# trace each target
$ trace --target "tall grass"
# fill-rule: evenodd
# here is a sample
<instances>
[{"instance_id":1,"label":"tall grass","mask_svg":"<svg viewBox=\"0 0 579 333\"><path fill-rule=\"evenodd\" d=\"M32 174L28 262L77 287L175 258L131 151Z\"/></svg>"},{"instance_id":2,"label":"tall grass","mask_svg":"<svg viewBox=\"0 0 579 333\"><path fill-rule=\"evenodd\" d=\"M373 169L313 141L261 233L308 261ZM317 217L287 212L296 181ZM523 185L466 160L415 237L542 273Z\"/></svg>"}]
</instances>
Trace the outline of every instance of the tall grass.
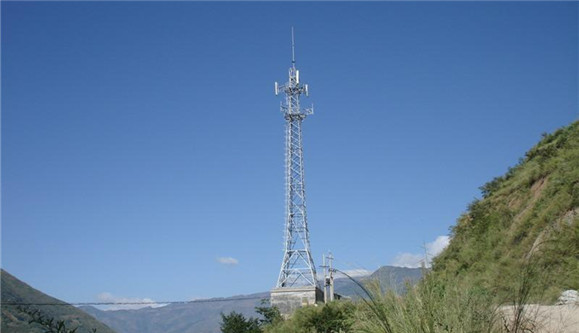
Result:
<instances>
[{"instance_id":1,"label":"tall grass","mask_svg":"<svg viewBox=\"0 0 579 333\"><path fill-rule=\"evenodd\" d=\"M415 286L408 285L404 294L398 294L391 290L384 292L377 280L364 286L360 285L367 297L358 303L354 331L368 333L440 333L445 332L468 333L528 333L537 332L541 325L539 318L538 307L528 306L533 302L541 303L544 298L544 287L550 283L549 273L551 265L542 261L541 251L539 242L528 254L513 275L506 275L505 278L511 279L508 290L509 298L497 298L496 287L481 286L469 280L457 276L451 277L440 274L425 272L423 279ZM496 281L496 286L500 286L505 281Z\"/></svg>"},{"instance_id":2,"label":"tall grass","mask_svg":"<svg viewBox=\"0 0 579 333\"><path fill-rule=\"evenodd\" d=\"M535 243L524 259L519 270L516 271L515 284L508 289L510 296L501 303L510 305L501 307L501 311L502 331L508 333L514 333L535 332L540 325L538 321L539 314L538 307L530 307L529 303L543 303L545 299L545 288L552 283L549 273L552 271L553 263L542 260L545 256L540 254L545 246L555 240L551 239Z\"/></svg>"},{"instance_id":3,"label":"tall grass","mask_svg":"<svg viewBox=\"0 0 579 333\"><path fill-rule=\"evenodd\" d=\"M478 288L466 288L458 284L450 284L428 273L422 282L414 287L408 286L407 291L404 295L399 295L392 291L382 292L378 283L372 283L365 288L368 297L361 302L356 313L356 323L354 327L356 331L368 333L415 333L419 332L430 333L445 332L470 333L499 332L497 328L498 316L497 306L493 304L492 297L485 290Z\"/></svg>"}]
</instances>

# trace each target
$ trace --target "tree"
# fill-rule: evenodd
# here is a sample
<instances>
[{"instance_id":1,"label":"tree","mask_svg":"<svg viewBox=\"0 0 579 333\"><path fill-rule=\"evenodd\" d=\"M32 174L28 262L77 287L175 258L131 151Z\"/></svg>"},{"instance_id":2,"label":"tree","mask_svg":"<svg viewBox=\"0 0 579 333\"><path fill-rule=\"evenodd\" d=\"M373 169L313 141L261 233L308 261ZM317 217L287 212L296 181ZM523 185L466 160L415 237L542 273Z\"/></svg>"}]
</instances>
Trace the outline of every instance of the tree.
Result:
<instances>
[{"instance_id":1,"label":"tree","mask_svg":"<svg viewBox=\"0 0 579 333\"><path fill-rule=\"evenodd\" d=\"M318 333L349 332L353 323L352 317L354 310L354 308L352 304L348 302L331 302L321 307L313 308L313 309L306 318L306 326Z\"/></svg>"},{"instance_id":2,"label":"tree","mask_svg":"<svg viewBox=\"0 0 579 333\"><path fill-rule=\"evenodd\" d=\"M245 318L243 314L234 311L227 315L221 313L222 321L220 328L222 333L262 333L259 325L259 320L255 318Z\"/></svg>"},{"instance_id":3,"label":"tree","mask_svg":"<svg viewBox=\"0 0 579 333\"><path fill-rule=\"evenodd\" d=\"M42 328L45 333L76 333L78 327L72 329L67 327L65 320L56 320L53 318L48 318L39 310L27 308L20 306L19 305L18 310L30 316L29 324L36 324ZM93 329L92 332L95 333L97 329Z\"/></svg>"},{"instance_id":4,"label":"tree","mask_svg":"<svg viewBox=\"0 0 579 333\"><path fill-rule=\"evenodd\" d=\"M278 308L274 306L270 307L266 306L269 300L265 299L260 303L263 306L255 307L256 312L262 316L263 316L263 319L259 319L259 324L261 328L265 325L273 325L279 322L283 321L283 317L282 317Z\"/></svg>"}]
</instances>

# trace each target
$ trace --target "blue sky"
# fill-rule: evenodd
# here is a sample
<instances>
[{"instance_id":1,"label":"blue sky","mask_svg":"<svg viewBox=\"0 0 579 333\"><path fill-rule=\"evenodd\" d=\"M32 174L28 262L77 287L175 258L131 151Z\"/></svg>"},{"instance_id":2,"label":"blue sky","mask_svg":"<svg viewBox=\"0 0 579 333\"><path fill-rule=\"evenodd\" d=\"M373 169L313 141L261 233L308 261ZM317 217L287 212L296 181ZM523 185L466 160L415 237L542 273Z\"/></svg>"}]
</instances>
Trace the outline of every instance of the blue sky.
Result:
<instances>
[{"instance_id":1,"label":"blue sky","mask_svg":"<svg viewBox=\"0 0 579 333\"><path fill-rule=\"evenodd\" d=\"M421 254L423 245L444 237L471 200L479 195L478 187L512 167L542 135L578 119L578 4L574 2L443 2L291 3L269 2L236 3L180 2L2 2L2 267L38 289L69 302L94 301L106 297L178 300L259 292L273 288L281 262L284 206L284 121L279 111L280 98L273 95L273 81L285 82L290 61L290 26L295 26L297 67L310 88L310 98L301 102L315 104L315 114L304 121L306 184L312 248L317 265L324 251L333 251L338 269L373 269ZM233 258L224 264L218 258Z\"/></svg>"}]
</instances>

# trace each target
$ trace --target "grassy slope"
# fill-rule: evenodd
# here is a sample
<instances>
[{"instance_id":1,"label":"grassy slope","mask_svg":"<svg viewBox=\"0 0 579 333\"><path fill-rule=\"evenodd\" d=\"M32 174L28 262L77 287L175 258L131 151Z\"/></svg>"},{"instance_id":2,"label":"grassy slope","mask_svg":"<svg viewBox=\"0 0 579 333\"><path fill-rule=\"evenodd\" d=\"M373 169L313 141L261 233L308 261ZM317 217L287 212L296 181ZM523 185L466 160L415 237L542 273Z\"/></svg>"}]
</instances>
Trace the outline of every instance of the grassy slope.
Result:
<instances>
[{"instance_id":1,"label":"grassy slope","mask_svg":"<svg viewBox=\"0 0 579 333\"><path fill-rule=\"evenodd\" d=\"M524 272L533 271L533 285L537 287L532 297L553 300L563 289L579 289L579 121L568 126L546 136L521 159L520 164L510 169L503 177L498 177L481 187L483 198L470 204L468 211L461 216L452 230L452 239L447 249L435 259L433 269L437 275L464 281L493 290L500 301L512 298L518 287Z\"/></svg>"},{"instance_id":2,"label":"grassy slope","mask_svg":"<svg viewBox=\"0 0 579 333\"><path fill-rule=\"evenodd\" d=\"M61 305L41 306L30 306L30 308L40 310L45 317L57 320L66 320L67 328L74 328L78 327L77 333L81 333L90 332L92 328L97 328L97 333L113 333L115 332L82 311L59 300L49 296L33 288L21 281L17 279L5 271L1 269L1 299L3 303L53 303ZM45 331L39 327L28 323L30 317L18 310L16 306L8 305L3 305L1 311L1 331L6 333L43 332Z\"/></svg>"}]
</instances>

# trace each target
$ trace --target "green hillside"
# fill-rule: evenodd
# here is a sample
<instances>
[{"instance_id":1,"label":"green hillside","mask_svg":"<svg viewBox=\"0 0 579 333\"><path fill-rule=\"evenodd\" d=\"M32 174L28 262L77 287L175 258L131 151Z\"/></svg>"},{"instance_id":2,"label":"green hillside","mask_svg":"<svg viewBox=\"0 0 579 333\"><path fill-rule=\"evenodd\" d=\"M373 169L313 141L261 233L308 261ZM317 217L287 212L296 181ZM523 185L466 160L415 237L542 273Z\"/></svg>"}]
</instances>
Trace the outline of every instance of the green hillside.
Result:
<instances>
[{"instance_id":1,"label":"green hillside","mask_svg":"<svg viewBox=\"0 0 579 333\"><path fill-rule=\"evenodd\" d=\"M459 217L451 232L452 240L446 250L434 260L433 271L439 276L458 280L493 291L499 301L511 299L524 281L534 287L531 299L552 301L564 289L579 289L579 121L546 136L520 160L519 164L512 168L502 177L498 177L481 187L483 198L470 204L466 213Z\"/></svg>"},{"instance_id":2,"label":"green hillside","mask_svg":"<svg viewBox=\"0 0 579 333\"><path fill-rule=\"evenodd\" d=\"M49 296L33 288L6 272L5 270L1 270L1 299L2 303L9 303L44 304L49 303L54 305L47 306L29 305L26 308L40 311L47 318L54 318L55 320L64 320L67 328L78 328L76 333L88 333L95 329L97 333L114 333L114 331L82 311L55 298ZM45 332L38 324L28 324L31 317L27 314L19 310L17 306L11 305L2 305L1 314L1 331L4 333L36 333Z\"/></svg>"}]
</instances>

